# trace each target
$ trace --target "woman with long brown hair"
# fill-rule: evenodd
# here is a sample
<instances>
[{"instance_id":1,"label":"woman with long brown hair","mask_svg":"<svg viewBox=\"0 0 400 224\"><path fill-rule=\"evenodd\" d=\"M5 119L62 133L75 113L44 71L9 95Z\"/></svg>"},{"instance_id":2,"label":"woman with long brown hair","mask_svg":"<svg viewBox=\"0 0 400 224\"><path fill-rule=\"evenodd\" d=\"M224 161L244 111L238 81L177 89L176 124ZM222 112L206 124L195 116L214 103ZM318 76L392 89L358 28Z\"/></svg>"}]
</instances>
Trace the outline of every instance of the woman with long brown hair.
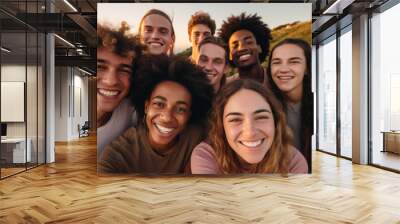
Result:
<instances>
[{"instance_id":1,"label":"woman with long brown hair","mask_svg":"<svg viewBox=\"0 0 400 224\"><path fill-rule=\"evenodd\" d=\"M286 115L288 125L291 129L293 133L293 144L303 155L307 159L310 174L311 172L311 138L313 131L313 96L311 88L311 47L307 42L300 39L296 39L288 38L278 43L271 51L269 58L268 75L268 79L271 89L277 98L282 102L284 111Z\"/></svg>"},{"instance_id":2,"label":"woman with long brown hair","mask_svg":"<svg viewBox=\"0 0 400 224\"><path fill-rule=\"evenodd\" d=\"M191 169L193 174L226 174L249 173L280 173L284 175L288 173L307 173L307 163L303 156L291 145L292 141L291 134L286 125L286 119L281 104L277 100L272 93L260 84L252 80L245 79L243 80L236 80L228 84L222 88L214 100L209 120L210 132L209 130L208 140L201 143L194 148L191 158Z\"/></svg>"}]
</instances>

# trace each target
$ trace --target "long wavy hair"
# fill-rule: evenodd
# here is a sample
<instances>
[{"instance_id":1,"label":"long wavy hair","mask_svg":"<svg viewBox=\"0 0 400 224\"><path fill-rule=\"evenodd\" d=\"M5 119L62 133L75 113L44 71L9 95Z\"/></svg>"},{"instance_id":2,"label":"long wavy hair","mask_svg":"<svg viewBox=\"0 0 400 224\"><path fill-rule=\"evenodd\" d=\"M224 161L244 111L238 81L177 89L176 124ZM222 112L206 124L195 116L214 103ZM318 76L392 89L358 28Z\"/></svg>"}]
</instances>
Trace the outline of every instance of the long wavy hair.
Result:
<instances>
[{"instance_id":1,"label":"long wavy hair","mask_svg":"<svg viewBox=\"0 0 400 224\"><path fill-rule=\"evenodd\" d=\"M249 172L252 173L280 173L283 175L287 175L292 156L292 154L289 147L292 141L292 136L290 130L287 128L285 114L281 105L271 92L259 83L253 80L247 79L243 79L233 81L222 87L222 88L214 100L211 113L209 119L209 124L210 129L208 137L211 145L215 151L216 157L220 170L224 174ZM271 147L267 152L264 158L259 163L251 165L250 168L244 171L242 165L243 161L230 146L227 140L223 123L223 116L225 106L231 97L233 95L243 89L247 89L256 92L264 98L271 108L274 120L275 130L275 135Z\"/></svg>"},{"instance_id":2,"label":"long wavy hair","mask_svg":"<svg viewBox=\"0 0 400 224\"><path fill-rule=\"evenodd\" d=\"M273 53L277 48L283 45L288 44L296 45L302 49L306 60L306 69L302 83L303 95L301 99L301 128L302 132L301 141L302 148L299 149L308 162L309 172L311 171L311 136L313 132L313 95L311 87L311 47L306 41L299 39L292 38L288 38L280 42L271 50L271 54L269 56L269 62L267 71L269 84L273 92L278 99L282 102L284 110L287 111L287 105L284 94L278 87L275 83L272 78L271 69L271 64Z\"/></svg>"}]
</instances>

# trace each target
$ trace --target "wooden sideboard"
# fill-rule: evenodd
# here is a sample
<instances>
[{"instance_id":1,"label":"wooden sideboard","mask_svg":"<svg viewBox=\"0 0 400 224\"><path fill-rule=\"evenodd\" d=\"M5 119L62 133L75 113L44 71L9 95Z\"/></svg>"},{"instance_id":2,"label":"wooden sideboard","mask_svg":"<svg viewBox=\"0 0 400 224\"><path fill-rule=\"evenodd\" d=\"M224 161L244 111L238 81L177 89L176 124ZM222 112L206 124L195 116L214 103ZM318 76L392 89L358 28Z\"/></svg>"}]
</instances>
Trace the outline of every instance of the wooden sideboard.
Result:
<instances>
[{"instance_id":1,"label":"wooden sideboard","mask_svg":"<svg viewBox=\"0 0 400 224\"><path fill-rule=\"evenodd\" d=\"M383 134L383 152L390 152L400 154L400 131L385 131L387 132L382 132Z\"/></svg>"}]
</instances>

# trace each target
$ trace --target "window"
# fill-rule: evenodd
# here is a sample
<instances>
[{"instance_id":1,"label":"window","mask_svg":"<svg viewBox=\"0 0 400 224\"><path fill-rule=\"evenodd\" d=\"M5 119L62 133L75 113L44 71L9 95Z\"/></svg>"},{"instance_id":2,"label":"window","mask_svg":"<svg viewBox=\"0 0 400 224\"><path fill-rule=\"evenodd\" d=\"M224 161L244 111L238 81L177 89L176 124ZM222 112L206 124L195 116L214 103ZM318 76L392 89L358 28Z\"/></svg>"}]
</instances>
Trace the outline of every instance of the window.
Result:
<instances>
[{"instance_id":1,"label":"window","mask_svg":"<svg viewBox=\"0 0 400 224\"><path fill-rule=\"evenodd\" d=\"M336 154L336 97L336 60L336 36L333 36L325 43L319 46L318 51L318 100L317 98L318 104L318 149L324 151Z\"/></svg>"},{"instance_id":2,"label":"window","mask_svg":"<svg viewBox=\"0 0 400 224\"><path fill-rule=\"evenodd\" d=\"M393 149L399 149L400 154L400 141L394 141L400 136L390 139L384 138L392 135L396 136L400 134L395 131L400 131L400 103L399 99L400 93L400 70L398 56L400 50L400 46L398 42L400 38L400 34L395 27L398 27L398 21L400 21L400 3L382 13L374 15L371 20L371 61L371 97L370 102L371 106L370 117L371 123L372 156L371 154L373 164L393 169L400 170L400 155L396 154L396 150L388 149L387 144L395 144Z\"/></svg>"},{"instance_id":3,"label":"window","mask_svg":"<svg viewBox=\"0 0 400 224\"><path fill-rule=\"evenodd\" d=\"M351 26L348 26L342 33L340 37L340 154L345 157L352 158L352 33Z\"/></svg>"},{"instance_id":4,"label":"window","mask_svg":"<svg viewBox=\"0 0 400 224\"><path fill-rule=\"evenodd\" d=\"M2 136L0 147L0 178L4 178L11 175L18 173L45 163L45 60L46 56L45 51L45 34L18 21L11 16L0 12L0 17L10 22L1 25L0 36L0 67L1 71L0 80L1 84L0 87L2 95L0 99L0 108L1 114L16 115L17 119L11 119L1 118L1 124L7 126L7 133ZM26 13L34 13L39 12L40 7L44 2L37 1L33 2L21 2L17 5L22 9L21 14ZM18 110L13 110L5 104L4 97L11 94L16 95L15 105Z\"/></svg>"}]
</instances>

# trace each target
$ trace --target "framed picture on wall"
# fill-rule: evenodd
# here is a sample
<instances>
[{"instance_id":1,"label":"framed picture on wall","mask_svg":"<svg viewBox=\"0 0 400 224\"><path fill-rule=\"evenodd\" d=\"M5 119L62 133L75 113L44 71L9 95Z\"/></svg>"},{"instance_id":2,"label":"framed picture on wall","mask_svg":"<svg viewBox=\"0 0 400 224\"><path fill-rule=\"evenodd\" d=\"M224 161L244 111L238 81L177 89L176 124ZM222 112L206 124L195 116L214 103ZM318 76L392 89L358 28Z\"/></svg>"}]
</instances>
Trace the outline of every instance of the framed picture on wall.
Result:
<instances>
[{"instance_id":1,"label":"framed picture on wall","mask_svg":"<svg viewBox=\"0 0 400 224\"><path fill-rule=\"evenodd\" d=\"M24 114L25 110L24 106L25 98L25 82L14 82L2 81L1 84L1 122L24 122Z\"/></svg>"}]
</instances>

